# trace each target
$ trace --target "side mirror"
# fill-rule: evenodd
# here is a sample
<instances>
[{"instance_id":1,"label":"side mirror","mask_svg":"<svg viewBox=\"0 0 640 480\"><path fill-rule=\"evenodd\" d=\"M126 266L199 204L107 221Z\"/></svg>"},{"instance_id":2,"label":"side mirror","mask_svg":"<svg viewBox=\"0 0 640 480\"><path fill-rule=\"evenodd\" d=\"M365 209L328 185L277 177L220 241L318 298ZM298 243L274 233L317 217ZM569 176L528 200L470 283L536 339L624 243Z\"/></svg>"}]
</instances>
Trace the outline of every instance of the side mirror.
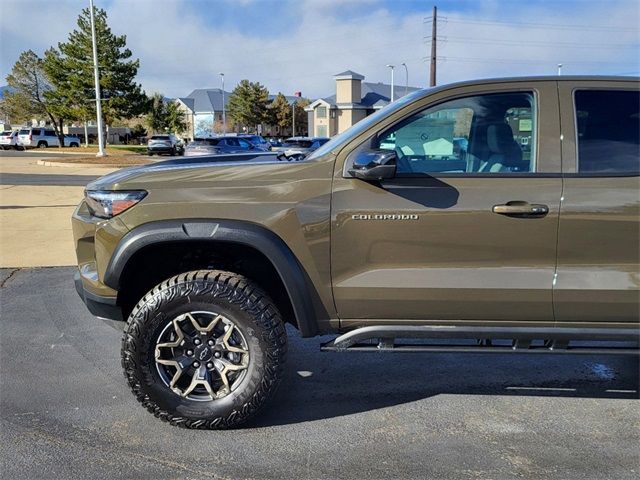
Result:
<instances>
[{"instance_id":1,"label":"side mirror","mask_svg":"<svg viewBox=\"0 0 640 480\"><path fill-rule=\"evenodd\" d=\"M353 177L367 181L377 181L385 179L389 179L395 177L396 172L397 156L394 150L367 150L357 152L352 165L348 172Z\"/></svg>"}]
</instances>

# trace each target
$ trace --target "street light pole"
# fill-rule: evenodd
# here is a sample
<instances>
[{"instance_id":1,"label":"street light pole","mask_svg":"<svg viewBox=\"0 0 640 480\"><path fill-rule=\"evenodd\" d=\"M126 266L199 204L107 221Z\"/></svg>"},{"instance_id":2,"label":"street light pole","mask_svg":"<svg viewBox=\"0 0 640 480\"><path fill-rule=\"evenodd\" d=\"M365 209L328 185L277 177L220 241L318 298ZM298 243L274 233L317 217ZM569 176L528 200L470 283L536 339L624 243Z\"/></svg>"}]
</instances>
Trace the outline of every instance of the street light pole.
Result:
<instances>
[{"instance_id":1,"label":"street light pole","mask_svg":"<svg viewBox=\"0 0 640 480\"><path fill-rule=\"evenodd\" d=\"M408 68L406 64L407 63L402 63L402 66L404 66L406 75L405 90L405 95L407 95L408 91Z\"/></svg>"},{"instance_id":2,"label":"street light pole","mask_svg":"<svg viewBox=\"0 0 640 480\"><path fill-rule=\"evenodd\" d=\"M385 65L391 69L391 89L390 102L391 104L394 100L394 65L389 64Z\"/></svg>"},{"instance_id":3,"label":"street light pole","mask_svg":"<svg viewBox=\"0 0 640 480\"><path fill-rule=\"evenodd\" d=\"M295 137L295 111L296 101L294 101L292 105L292 137Z\"/></svg>"},{"instance_id":4,"label":"street light pole","mask_svg":"<svg viewBox=\"0 0 640 480\"><path fill-rule=\"evenodd\" d=\"M94 65L94 76L95 86L96 108L98 136L99 150L96 156L101 157L106 156L104 149L103 127L102 122L101 97L100 89L98 60L96 34L95 30L94 9L93 0L89 0L90 6L90 18L92 38L93 61Z\"/></svg>"},{"instance_id":5,"label":"street light pole","mask_svg":"<svg viewBox=\"0 0 640 480\"><path fill-rule=\"evenodd\" d=\"M562 74L562 70L563 64L560 63L556 66L558 67L558 71L557 71L558 76L561 76Z\"/></svg>"},{"instance_id":6,"label":"street light pole","mask_svg":"<svg viewBox=\"0 0 640 480\"><path fill-rule=\"evenodd\" d=\"M223 134L227 135L226 134L226 109L225 102L224 77L224 73L220 73L221 78L222 82L222 107L223 127Z\"/></svg>"}]
</instances>

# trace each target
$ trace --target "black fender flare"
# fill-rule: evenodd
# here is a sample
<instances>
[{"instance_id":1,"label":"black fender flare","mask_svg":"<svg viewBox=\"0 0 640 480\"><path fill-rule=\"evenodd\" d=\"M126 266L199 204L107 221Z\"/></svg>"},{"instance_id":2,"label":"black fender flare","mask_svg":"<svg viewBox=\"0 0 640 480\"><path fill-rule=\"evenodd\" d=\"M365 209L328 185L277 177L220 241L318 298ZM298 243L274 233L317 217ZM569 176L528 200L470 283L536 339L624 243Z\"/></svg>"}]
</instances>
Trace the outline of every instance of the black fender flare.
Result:
<instances>
[{"instance_id":1,"label":"black fender flare","mask_svg":"<svg viewBox=\"0 0 640 480\"><path fill-rule=\"evenodd\" d=\"M306 272L293 253L283 240L271 230L253 223L234 220L188 219L155 221L144 224L128 232L119 242L111 256L105 272L103 283L118 291L120 287L120 279L127 264L136 253L145 247L162 243L197 241L209 241L233 243L251 247L264 255L272 263L287 291L300 333L304 338L318 334L318 314L314 309L314 305L318 305L318 294Z\"/></svg>"}]
</instances>

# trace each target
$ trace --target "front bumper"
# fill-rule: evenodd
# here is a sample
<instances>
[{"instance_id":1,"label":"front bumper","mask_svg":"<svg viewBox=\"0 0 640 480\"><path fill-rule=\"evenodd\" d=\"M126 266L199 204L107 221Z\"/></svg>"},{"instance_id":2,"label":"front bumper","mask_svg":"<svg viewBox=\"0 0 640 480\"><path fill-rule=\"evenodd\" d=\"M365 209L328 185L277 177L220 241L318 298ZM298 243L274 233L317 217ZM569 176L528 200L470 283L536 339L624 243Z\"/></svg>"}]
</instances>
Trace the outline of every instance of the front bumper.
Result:
<instances>
[{"instance_id":1,"label":"front bumper","mask_svg":"<svg viewBox=\"0 0 640 480\"><path fill-rule=\"evenodd\" d=\"M116 303L116 298L97 295L88 291L84 287L79 270L74 273L74 283L78 294L92 314L101 319L109 321L123 322L122 310Z\"/></svg>"}]
</instances>

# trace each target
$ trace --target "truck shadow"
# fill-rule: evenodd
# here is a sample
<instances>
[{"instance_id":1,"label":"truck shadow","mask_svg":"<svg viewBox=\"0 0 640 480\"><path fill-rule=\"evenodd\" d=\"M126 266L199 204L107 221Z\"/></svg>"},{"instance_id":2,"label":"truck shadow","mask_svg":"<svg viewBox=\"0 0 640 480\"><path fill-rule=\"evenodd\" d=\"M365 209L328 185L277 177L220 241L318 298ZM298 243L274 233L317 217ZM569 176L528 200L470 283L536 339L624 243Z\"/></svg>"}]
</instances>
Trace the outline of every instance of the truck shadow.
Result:
<instances>
[{"instance_id":1,"label":"truck shadow","mask_svg":"<svg viewBox=\"0 0 640 480\"><path fill-rule=\"evenodd\" d=\"M321 353L318 346L327 339L301 339L290 331L289 358L285 377L278 392L272 402L250 426L257 427L292 424L355 414L417 401L444 394L457 395L582 398L640 399L638 356L596 355L469 354L427 354L365 353Z\"/></svg>"}]
</instances>

